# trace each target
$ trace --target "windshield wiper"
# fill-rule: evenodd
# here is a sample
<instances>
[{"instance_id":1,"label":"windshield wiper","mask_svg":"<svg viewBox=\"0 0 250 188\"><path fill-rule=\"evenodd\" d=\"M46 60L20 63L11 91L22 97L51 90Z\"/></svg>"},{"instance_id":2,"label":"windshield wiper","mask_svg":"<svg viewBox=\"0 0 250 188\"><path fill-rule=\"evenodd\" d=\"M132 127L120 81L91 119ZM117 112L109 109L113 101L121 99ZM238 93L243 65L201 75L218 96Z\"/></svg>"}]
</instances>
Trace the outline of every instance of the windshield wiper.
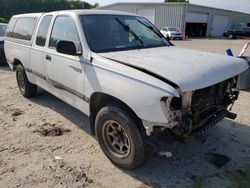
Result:
<instances>
[{"instance_id":1,"label":"windshield wiper","mask_svg":"<svg viewBox=\"0 0 250 188\"><path fill-rule=\"evenodd\" d=\"M160 33L153 28L155 27L146 24L140 20L138 18L137 21L145 26L151 30L158 36L161 38L163 38L167 40L172 47L174 45ZM161 42L165 45L166 45L163 41Z\"/></svg>"},{"instance_id":2,"label":"windshield wiper","mask_svg":"<svg viewBox=\"0 0 250 188\"><path fill-rule=\"evenodd\" d=\"M124 29L125 30L129 32L133 35L135 39L141 43L141 46L145 47L143 46L145 46L144 43L134 31L127 25L123 23L120 19L116 17L116 19L115 17L116 21L122 25Z\"/></svg>"}]
</instances>

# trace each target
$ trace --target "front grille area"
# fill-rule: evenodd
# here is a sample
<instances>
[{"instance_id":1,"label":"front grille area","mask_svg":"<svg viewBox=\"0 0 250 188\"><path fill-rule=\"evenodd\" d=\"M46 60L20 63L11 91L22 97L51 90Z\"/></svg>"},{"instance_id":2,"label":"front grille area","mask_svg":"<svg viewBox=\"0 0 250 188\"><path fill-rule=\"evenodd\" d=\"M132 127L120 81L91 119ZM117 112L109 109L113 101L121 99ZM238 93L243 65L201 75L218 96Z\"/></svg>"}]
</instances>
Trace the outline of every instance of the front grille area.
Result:
<instances>
[{"instance_id":1,"label":"front grille area","mask_svg":"<svg viewBox=\"0 0 250 188\"><path fill-rule=\"evenodd\" d=\"M233 79L230 79L225 81L209 87L194 91L192 97L191 109L193 129L199 128L200 127L208 123L208 121L212 121L217 116L216 114L227 111L227 106L228 104L224 102L226 97L229 96L228 86L232 83Z\"/></svg>"}]
</instances>

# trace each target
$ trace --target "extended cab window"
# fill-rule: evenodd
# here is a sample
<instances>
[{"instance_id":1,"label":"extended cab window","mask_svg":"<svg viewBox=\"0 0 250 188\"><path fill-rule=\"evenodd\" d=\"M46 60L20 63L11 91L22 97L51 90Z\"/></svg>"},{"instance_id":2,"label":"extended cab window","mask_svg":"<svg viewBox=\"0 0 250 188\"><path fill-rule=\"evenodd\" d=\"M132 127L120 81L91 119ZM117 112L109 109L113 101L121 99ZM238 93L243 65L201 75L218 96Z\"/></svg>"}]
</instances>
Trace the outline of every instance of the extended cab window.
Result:
<instances>
[{"instance_id":1,"label":"extended cab window","mask_svg":"<svg viewBox=\"0 0 250 188\"><path fill-rule=\"evenodd\" d=\"M14 38L26 40L31 40L33 31L37 20L37 18L31 17L26 17L22 18L19 18L16 23L14 29L12 36Z\"/></svg>"},{"instance_id":2,"label":"extended cab window","mask_svg":"<svg viewBox=\"0 0 250 188\"><path fill-rule=\"evenodd\" d=\"M7 26L3 25L0 25L0 37L5 36L5 34Z\"/></svg>"},{"instance_id":3,"label":"extended cab window","mask_svg":"<svg viewBox=\"0 0 250 188\"><path fill-rule=\"evenodd\" d=\"M9 23L8 26L6 33L7 38L8 37L12 37L14 27L16 23L16 19L14 18L12 18Z\"/></svg>"},{"instance_id":4,"label":"extended cab window","mask_svg":"<svg viewBox=\"0 0 250 188\"><path fill-rule=\"evenodd\" d=\"M76 46L76 49L79 51L81 47L80 42L79 35L78 37L77 29L74 22L72 18L68 16L60 16L56 18L52 31L49 43L49 47L54 48L56 48L57 43L59 40L70 41L74 42Z\"/></svg>"},{"instance_id":5,"label":"extended cab window","mask_svg":"<svg viewBox=\"0 0 250 188\"><path fill-rule=\"evenodd\" d=\"M45 46L46 38L48 31L49 26L52 18L52 16L46 16L41 20L38 30L36 40L36 45L44 47Z\"/></svg>"}]
</instances>

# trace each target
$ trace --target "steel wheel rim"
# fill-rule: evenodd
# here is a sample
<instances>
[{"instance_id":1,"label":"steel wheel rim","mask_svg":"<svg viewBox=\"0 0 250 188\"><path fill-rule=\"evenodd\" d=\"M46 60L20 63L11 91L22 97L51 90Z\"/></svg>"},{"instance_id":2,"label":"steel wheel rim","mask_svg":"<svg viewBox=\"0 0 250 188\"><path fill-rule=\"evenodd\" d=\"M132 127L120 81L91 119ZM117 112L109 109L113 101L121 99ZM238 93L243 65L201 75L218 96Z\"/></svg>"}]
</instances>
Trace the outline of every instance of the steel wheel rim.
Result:
<instances>
[{"instance_id":1,"label":"steel wheel rim","mask_svg":"<svg viewBox=\"0 0 250 188\"><path fill-rule=\"evenodd\" d=\"M105 123L102 130L102 135L104 139L105 144L110 152L114 155L119 158L124 158L128 156L131 150L131 145L130 140L125 130L118 122L111 120L110 120L106 122Z\"/></svg>"},{"instance_id":2,"label":"steel wheel rim","mask_svg":"<svg viewBox=\"0 0 250 188\"><path fill-rule=\"evenodd\" d=\"M25 91L25 87L24 78L22 72L18 72L17 77L18 75L18 85L21 92L24 93Z\"/></svg>"}]
</instances>

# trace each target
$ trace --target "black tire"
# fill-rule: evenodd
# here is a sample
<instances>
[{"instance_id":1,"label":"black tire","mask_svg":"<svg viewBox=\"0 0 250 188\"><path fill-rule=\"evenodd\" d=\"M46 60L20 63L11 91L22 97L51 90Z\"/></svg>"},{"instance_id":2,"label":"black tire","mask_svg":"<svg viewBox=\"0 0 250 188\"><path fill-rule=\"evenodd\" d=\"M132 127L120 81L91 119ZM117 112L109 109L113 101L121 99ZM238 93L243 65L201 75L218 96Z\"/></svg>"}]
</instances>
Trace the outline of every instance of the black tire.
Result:
<instances>
[{"instance_id":1,"label":"black tire","mask_svg":"<svg viewBox=\"0 0 250 188\"><path fill-rule=\"evenodd\" d=\"M24 69L22 65L17 65L16 70L16 77L18 86L21 93L25 98L31 98L35 96L37 92L37 86L29 82L26 74Z\"/></svg>"},{"instance_id":2,"label":"black tire","mask_svg":"<svg viewBox=\"0 0 250 188\"><path fill-rule=\"evenodd\" d=\"M136 121L130 113L120 107L112 105L104 107L98 112L96 119L95 129L97 136L98 141L104 153L111 161L111 162L120 167L128 169L134 169L142 165L150 155L148 146L144 142L141 133L136 125ZM122 146L122 148L114 144L115 143L117 139L119 143L125 144L125 141L127 146ZM112 141L112 135L113 137L113 144ZM112 126L111 123L115 123ZM115 136L113 135L118 134Z\"/></svg>"}]
</instances>

